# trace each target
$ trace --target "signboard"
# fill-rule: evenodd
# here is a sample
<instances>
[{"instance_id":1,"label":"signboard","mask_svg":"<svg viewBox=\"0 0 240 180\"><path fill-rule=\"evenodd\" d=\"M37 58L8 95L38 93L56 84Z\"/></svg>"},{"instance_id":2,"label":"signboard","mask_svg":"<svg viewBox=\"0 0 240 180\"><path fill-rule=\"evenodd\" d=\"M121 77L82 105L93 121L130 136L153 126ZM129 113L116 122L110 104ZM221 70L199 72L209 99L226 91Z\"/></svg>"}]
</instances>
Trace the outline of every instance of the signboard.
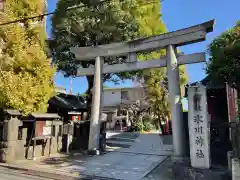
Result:
<instances>
[{"instance_id":1,"label":"signboard","mask_svg":"<svg viewBox=\"0 0 240 180\"><path fill-rule=\"evenodd\" d=\"M51 136L52 134L52 127L50 126L44 126L43 129L43 133L41 133L45 136Z\"/></svg>"},{"instance_id":2,"label":"signboard","mask_svg":"<svg viewBox=\"0 0 240 180\"><path fill-rule=\"evenodd\" d=\"M209 117L207 110L207 102L206 89L205 87L200 85L201 86L197 86L189 87L188 90L188 117L189 131L190 149L190 153L191 165L196 168L210 168L210 144Z\"/></svg>"},{"instance_id":3,"label":"signboard","mask_svg":"<svg viewBox=\"0 0 240 180\"><path fill-rule=\"evenodd\" d=\"M79 115L72 115L72 121L80 121L81 120L81 116Z\"/></svg>"}]
</instances>

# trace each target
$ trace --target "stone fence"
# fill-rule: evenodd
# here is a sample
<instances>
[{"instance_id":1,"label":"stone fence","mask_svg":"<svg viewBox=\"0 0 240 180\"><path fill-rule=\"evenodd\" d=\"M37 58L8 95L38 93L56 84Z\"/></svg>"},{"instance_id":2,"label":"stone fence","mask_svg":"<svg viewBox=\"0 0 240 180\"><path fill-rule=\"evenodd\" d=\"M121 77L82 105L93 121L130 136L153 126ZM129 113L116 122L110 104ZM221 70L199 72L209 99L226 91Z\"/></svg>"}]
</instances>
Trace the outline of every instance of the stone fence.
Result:
<instances>
[{"instance_id":1,"label":"stone fence","mask_svg":"<svg viewBox=\"0 0 240 180\"><path fill-rule=\"evenodd\" d=\"M17 110L5 110L0 113L0 161L3 162L10 163L14 162L18 160L31 159L35 159L35 157L44 156L59 152L62 147L62 130L63 124L60 118L57 114L47 113L39 114L41 113L33 113L27 118L23 118L22 114Z\"/></svg>"}]
</instances>

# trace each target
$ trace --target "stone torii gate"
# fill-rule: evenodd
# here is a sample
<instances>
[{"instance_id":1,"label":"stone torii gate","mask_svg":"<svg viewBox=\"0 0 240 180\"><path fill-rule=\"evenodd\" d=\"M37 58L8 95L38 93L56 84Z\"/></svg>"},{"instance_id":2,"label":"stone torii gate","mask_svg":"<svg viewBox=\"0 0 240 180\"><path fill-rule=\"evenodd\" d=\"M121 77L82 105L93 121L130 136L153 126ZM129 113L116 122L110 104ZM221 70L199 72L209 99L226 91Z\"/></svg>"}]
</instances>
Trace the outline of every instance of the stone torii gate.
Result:
<instances>
[{"instance_id":1,"label":"stone torii gate","mask_svg":"<svg viewBox=\"0 0 240 180\"><path fill-rule=\"evenodd\" d=\"M213 31L214 20L212 20L207 22L183 29L172 32L125 42L115 43L90 47L75 47L71 48L71 52L75 54L76 59L84 61L95 59L95 68L79 68L77 74L79 76L94 75L93 97L90 124L89 147L89 151L95 151L99 149L100 118L102 107L103 85L102 74L107 73L112 73L138 70L143 69L164 67L167 66L168 85L171 108L172 120L173 143L174 155L176 157L185 157L187 152L186 145L185 129L182 114L182 109L179 76L179 70L178 65L185 64L196 63L205 61L205 52L186 55L178 55L176 52L176 47L203 41L206 39L206 34ZM141 62L137 60L136 53L143 52L150 52L161 49L166 48L167 56L158 59ZM119 56L122 55L128 55L127 61L123 64L105 65L102 57Z\"/></svg>"}]
</instances>

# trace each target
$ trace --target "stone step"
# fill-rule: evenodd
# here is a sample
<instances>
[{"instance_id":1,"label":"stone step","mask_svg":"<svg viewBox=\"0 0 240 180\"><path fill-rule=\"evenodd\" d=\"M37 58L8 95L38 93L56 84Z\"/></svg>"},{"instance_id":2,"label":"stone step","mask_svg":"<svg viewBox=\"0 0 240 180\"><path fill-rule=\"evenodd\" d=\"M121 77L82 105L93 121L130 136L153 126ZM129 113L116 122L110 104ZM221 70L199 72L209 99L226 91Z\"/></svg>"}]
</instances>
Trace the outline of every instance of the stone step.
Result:
<instances>
[{"instance_id":1,"label":"stone step","mask_svg":"<svg viewBox=\"0 0 240 180\"><path fill-rule=\"evenodd\" d=\"M114 147L129 148L132 144L132 142L117 141L115 140L116 141L111 140L107 140L106 143L108 146Z\"/></svg>"},{"instance_id":2,"label":"stone step","mask_svg":"<svg viewBox=\"0 0 240 180\"><path fill-rule=\"evenodd\" d=\"M126 138L116 137L112 137L108 139L106 139L112 141L125 142L131 142L131 143L135 141L135 139Z\"/></svg>"}]
</instances>

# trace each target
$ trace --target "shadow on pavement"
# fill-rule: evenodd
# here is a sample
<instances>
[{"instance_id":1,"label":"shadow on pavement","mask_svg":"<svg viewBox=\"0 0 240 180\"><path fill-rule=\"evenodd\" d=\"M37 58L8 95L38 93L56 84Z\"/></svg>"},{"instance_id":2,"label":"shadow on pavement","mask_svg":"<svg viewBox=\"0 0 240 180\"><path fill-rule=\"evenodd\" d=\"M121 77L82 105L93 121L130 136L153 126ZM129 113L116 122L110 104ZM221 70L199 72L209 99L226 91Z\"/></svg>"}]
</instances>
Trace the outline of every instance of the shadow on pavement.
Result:
<instances>
[{"instance_id":1,"label":"shadow on pavement","mask_svg":"<svg viewBox=\"0 0 240 180\"><path fill-rule=\"evenodd\" d=\"M110 132L107 139L106 144L108 147L109 148L115 147L120 148L130 148L132 144L132 142L133 144L139 135L139 133L131 132Z\"/></svg>"},{"instance_id":2,"label":"shadow on pavement","mask_svg":"<svg viewBox=\"0 0 240 180\"><path fill-rule=\"evenodd\" d=\"M163 144L166 145L172 145L173 143L172 135L163 135L162 137L161 135L163 142Z\"/></svg>"}]
</instances>

